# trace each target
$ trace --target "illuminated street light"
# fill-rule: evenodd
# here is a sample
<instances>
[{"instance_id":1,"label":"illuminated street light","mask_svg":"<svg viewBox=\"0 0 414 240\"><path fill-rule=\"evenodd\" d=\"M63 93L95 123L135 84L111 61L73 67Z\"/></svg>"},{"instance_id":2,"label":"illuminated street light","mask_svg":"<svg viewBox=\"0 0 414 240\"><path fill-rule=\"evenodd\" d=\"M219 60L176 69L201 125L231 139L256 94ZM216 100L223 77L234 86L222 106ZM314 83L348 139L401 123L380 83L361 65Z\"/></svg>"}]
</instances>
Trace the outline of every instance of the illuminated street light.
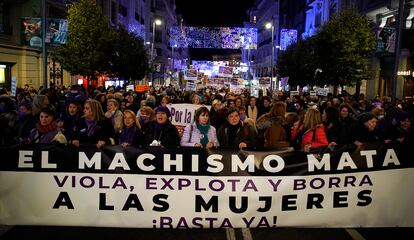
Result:
<instances>
[{"instance_id":1,"label":"illuminated street light","mask_svg":"<svg viewBox=\"0 0 414 240\"><path fill-rule=\"evenodd\" d=\"M269 22L265 24L266 29L271 29L271 42L272 48L271 65L271 69L270 67L271 73L271 85L270 87L272 92L273 90L273 73L274 57L274 25L270 22Z\"/></svg>"},{"instance_id":2,"label":"illuminated street light","mask_svg":"<svg viewBox=\"0 0 414 240\"><path fill-rule=\"evenodd\" d=\"M153 69L154 53L154 49L155 33L155 26L158 25L158 26L162 24L162 21L158 19L155 19L153 22L153 30L152 35L151 52L151 62L150 60L151 64L151 82L153 82Z\"/></svg>"}]
</instances>

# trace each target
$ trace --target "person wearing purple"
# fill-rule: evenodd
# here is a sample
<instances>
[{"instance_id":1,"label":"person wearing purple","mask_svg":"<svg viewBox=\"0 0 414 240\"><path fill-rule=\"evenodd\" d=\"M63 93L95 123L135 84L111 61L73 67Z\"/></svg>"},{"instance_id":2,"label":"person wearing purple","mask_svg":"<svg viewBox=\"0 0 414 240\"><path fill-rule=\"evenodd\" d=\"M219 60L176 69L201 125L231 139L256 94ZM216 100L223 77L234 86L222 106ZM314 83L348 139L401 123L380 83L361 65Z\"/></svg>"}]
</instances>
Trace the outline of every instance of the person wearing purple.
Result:
<instances>
[{"instance_id":1,"label":"person wearing purple","mask_svg":"<svg viewBox=\"0 0 414 240\"><path fill-rule=\"evenodd\" d=\"M130 110L125 110L123 114L123 126L119 133L118 141L119 145L120 143L124 148L130 145L136 146L140 146L144 144L142 131L141 131L139 122L134 112Z\"/></svg>"},{"instance_id":2,"label":"person wearing purple","mask_svg":"<svg viewBox=\"0 0 414 240\"><path fill-rule=\"evenodd\" d=\"M62 133L56 122L54 120L54 114L52 110L48 108L41 108L39 116L39 121L34 129L30 133L29 138L31 143L48 143L57 142L62 144L66 144L67 142L66 138Z\"/></svg>"}]
</instances>

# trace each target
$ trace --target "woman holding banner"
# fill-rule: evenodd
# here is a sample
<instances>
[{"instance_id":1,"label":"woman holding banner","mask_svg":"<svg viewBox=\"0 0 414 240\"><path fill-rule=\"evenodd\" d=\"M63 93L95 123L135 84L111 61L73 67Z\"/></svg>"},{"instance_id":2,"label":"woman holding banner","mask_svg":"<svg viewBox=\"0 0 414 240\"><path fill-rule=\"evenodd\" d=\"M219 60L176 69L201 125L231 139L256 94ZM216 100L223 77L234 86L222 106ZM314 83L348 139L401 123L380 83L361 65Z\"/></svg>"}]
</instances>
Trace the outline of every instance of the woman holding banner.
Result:
<instances>
[{"instance_id":1,"label":"woman holding banner","mask_svg":"<svg viewBox=\"0 0 414 240\"><path fill-rule=\"evenodd\" d=\"M95 144L99 148L103 147L106 144L112 144L114 141L114 135L115 137L114 129L111 123L111 121L106 119L101 105L97 100L90 99L85 102L83 111L84 115L77 123L72 141L72 145L78 146L81 144Z\"/></svg>"},{"instance_id":2,"label":"woman holding banner","mask_svg":"<svg viewBox=\"0 0 414 240\"><path fill-rule=\"evenodd\" d=\"M123 126L119 133L118 141L119 145L120 143L124 148L130 145L138 146L143 145L143 136L142 131L141 131L139 122L134 112L130 110L125 110L123 114Z\"/></svg>"},{"instance_id":3,"label":"woman holding banner","mask_svg":"<svg viewBox=\"0 0 414 240\"><path fill-rule=\"evenodd\" d=\"M156 117L154 121L151 121L146 124L143 129L144 133L145 143L146 146L156 146L171 147L175 147L180 146L180 137L177 128L171 123L169 119L171 116L170 110L167 107L161 106L155 109L155 113Z\"/></svg>"},{"instance_id":4,"label":"woman holding banner","mask_svg":"<svg viewBox=\"0 0 414 240\"><path fill-rule=\"evenodd\" d=\"M215 127L211 126L209 122L209 109L203 106L197 109L195 113L194 119L194 123L185 127L181 141L181 146L187 146L200 147L210 149L214 147L218 147L219 143L217 138L216 131Z\"/></svg>"},{"instance_id":5,"label":"woman holding banner","mask_svg":"<svg viewBox=\"0 0 414 240\"><path fill-rule=\"evenodd\" d=\"M29 135L30 143L48 143L57 142L62 144L66 144L67 142L66 138L62 133L56 122L54 120L54 113L51 109L47 108L41 108L39 115L39 121Z\"/></svg>"},{"instance_id":6,"label":"woman holding banner","mask_svg":"<svg viewBox=\"0 0 414 240\"><path fill-rule=\"evenodd\" d=\"M259 141L256 131L253 126L245 123L240 120L240 116L238 111L236 108L232 108L227 111L226 116L227 122L222 126L220 128L217 135L220 145L224 147L231 147L241 149L248 147L255 147L258 145Z\"/></svg>"}]
</instances>

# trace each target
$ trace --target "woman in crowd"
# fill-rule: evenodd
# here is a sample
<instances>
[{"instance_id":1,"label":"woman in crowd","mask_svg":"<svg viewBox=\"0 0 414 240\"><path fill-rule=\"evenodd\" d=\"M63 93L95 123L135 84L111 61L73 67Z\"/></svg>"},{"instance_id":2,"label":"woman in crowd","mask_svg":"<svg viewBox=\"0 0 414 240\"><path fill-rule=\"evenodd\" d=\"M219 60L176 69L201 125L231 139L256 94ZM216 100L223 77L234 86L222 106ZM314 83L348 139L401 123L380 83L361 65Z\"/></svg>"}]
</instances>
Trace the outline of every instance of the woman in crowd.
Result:
<instances>
[{"instance_id":1,"label":"woman in crowd","mask_svg":"<svg viewBox=\"0 0 414 240\"><path fill-rule=\"evenodd\" d=\"M112 98L107 100L107 111L105 114L105 116L106 118L111 120L113 128L116 133L120 131L122 127L123 115L121 111L119 109L119 102L115 99Z\"/></svg>"},{"instance_id":2,"label":"woman in crowd","mask_svg":"<svg viewBox=\"0 0 414 240\"><path fill-rule=\"evenodd\" d=\"M27 142L29 141L29 137L31 130L35 127L37 120L33 115L32 112L32 104L29 100L25 99L23 99L19 104L18 114L19 118L15 126L15 130L17 142Z\"/></svg>"},{"instance_id":3,"label":"woman in crowd","mask_svg":"<svg viewBox=\"0 0 414 240\"><path fill-rule=\"evenodd\" d=\"M96 100L87 100L84 105L83 111L84 115L77 123L72 141L72 145L79 146L79 144L93 144L100 148L107 144L112 144L115 135L114 130L110 121L105 118L101 104Z\"/></svg>"},{"instance_id":4,"label":"woman in crowd","mask_svg":"<svg viewBox=\"0 0 414 240\"><path fill-rule=\"evenodd\" d=\"M167 107L161 106L155 109L155 120L151 121L146 124L143 129L144 133L145 143L146 146L154 146L173 147L180 146L180 137L177 128L170 122L169 118L171 115L170 111Z\"/></svg>"},{"instance_id":5,"label":"woman in crowd","mask_svg":"<svg viewBox=\"0 0 414 240\"><path fill-rule=\"evenodd\" d=\"M192 98L192 103L197 105L201 105L201 99L199 95L198 94L194 94Z\"/></svg>"},{"instance_id":6,"label":"woman in crowd","mask_svg":"<svg viewBox=\"0 0 414 240\"><path fill-rule=\"evenodd\" d=\"M296 126L292 129L291 136L293 140L294 144L294 148L298 149L302 149L303 151L308 152L312 149L320 148L321 147L328 146L328 142L323 124L322 123L320 111L312 108L307 110L304 116L303 122L302 126Z\"/></svg>"},{"instance_id":7,"label":"woman in crowd","mask_svg":"<svg viewBox=\"0 0 414 240\"><path fill-rule=\"evenodd\" d=\"M364 112L366 113L362 113L358 118L358 121L350 135L353 139L353 143L358 146L362 146L366 143L373 142L377 142L378 140L378 132L376 131L376 127L378 120L376 116L370 112Z\"/></svg>"},{"instance_id":8,"label":"woman in crowd","mask_svg":"<svg viewBox=\"0 0 414 240\"><path fill-rule=\"evenodd\" d=\"M236 108L232 108L227 111L226 116L226 120L227 120L225 124L221 126L218 132L217 137L221 146L226 147L231 147L241 149L248 147L256 147L258 144L258 139L255 128L248 124L243 123L240 119L239 113Z\"/></svg>"},{"instance_id":9,"label":"woman in crowd","mask_svg":"<svg viewBox=\"0 0 414 240\"><path fill-rule=\"evenodd\" d=\"M0 96L0 146L9 146L18 143L15 138L15 130L14 128L15 124L18 120L18 115L16 114L15 107L13 101L10 97L6 96Z\"/></svg>"},{"instance_id":10,"label":"woman in crowd","mask_svg":"<svg viewBox=\"0 0 414 240\"><path fill-rule=\"evenodd\" d=\"M164 96L161 101L161 106L165 106L169 104L170 104L170 98L168 96Z\"/></svg>"},{"instance_id":11,"label":"woman in crowd","mask_svg":"<svg viewBox=\"0 0 414 240\"><path fill-rule=\"evenodd\" d=\"M257 127L263 136L263 143L265 147L286 147L290 144L287 140L287 135L284 126L285 122L286 104L283 102L276 102L268 113L266 113L260 117L257 122Z\"/></svg>"},{"instance_id":12,"label":"woman in crowd","mask_svg":"<svg viewBox=\"0 0 414 240\"><path fill-rule=\"evenodd\" d=\"M70 142L74 134L74 132L76 125L78 121L81 117L82 111L82 109L79 103L75 101L70 101L66 106L65 112L61 115L59 122L58 120L58 125L62 130L67 140Z\"/></svg>"},{"instance_id":13,"label":"woman in crowd","mask_svg":"<svg viewBox=\"0 0 414 240\"><path fill-rule=\"evenodd\" d=\"M138 112L137 114L139 122L140 125L142 130L146 126L148 122L154 120L155 118L154 110L151 107L147 106L142 106Z\"/></svg>"},{"instance_id":14,"label":"woman in crowd","mask_svg":"<svg viewBox=\"0 0 414 240\"><path fill-rule=\"evenodd\" d=\"M181 141L181 146L189 146L200 147L210 149L214 147L218 147L219 144L216 133L216 129L210 125L209 120L209 109L205 107L201 107L196 110L194 118L194 123L185 127Z\"/></svg>"},{"instance_id":15,"label":"woman in crowd","mask_svg":"<svg viewBox=\"0 0 414 240\"><path fill-rule=\"evenodd\" d=\"M101 94L97 94L95 98L95 100L96 100L101 104L102 108L103 109L107 109L107 98L105 94L106 93L99 93Z\"/></svg>"},{"instance_id":16,"label":"woman in crowd","mask_svg":"<svg viewBox=\"0 0 414 240\"><path fill-rule=\"evenodd\" d=\"M143 136L142 132L140 128L139 122L134 112L130 110L125 110L123 114L123 127L119 133L118 142L118 144L120 144L124 147L131 145L135 146L139 146L143 145L144 141L143 140Z\"/></svg>"},{"instance_id":17,"label":"woman in crowd","mask_svg":"<svg viewBox=\"0 0 414 240\"><path fill-rule=\"evenodd\" d=\"M62 133L56 122L54 120L54 112L48 108L44 108L40 110L39 117L39 121L36 125L32 130L29 135L30 143L48 143L57 142L62 144L66 144L67 142L66 138Z\"/></svg>"},{"instance_id":18,"label":"woman in crowd","mask_svg":"<svg viewBox=\"0 0 414 240\"><path fill-rule=\"evenodd\" d=\"M349 131L353 129L356 122L353 116L354 111L353 110L351 106L345 103L346 104L341 104L339 108L339 114L340 112L339 121L341 130L340 137L340 142L344 144L348 144L352 143L352 137Z\"/></svg>"},{"instance_id":19,"label":"woman in crowd","mask_svg":"<svg viewBox=\"0 0 414 240\"><path fill-rule=\"evenodd\" d=\"M396 119L396 125L392 132L392 139L398 143L399 144L407 146L414 146L414 141L413 136L414 138L413 130L411 124L411 117L409 113L407 112L401 112L397 114Z\"/></svg>"},{"instance_id":20,"label":"woman in crowd","mask_svg":"<svg viewBox=\"0 0 414 240\"><path fill-rule=\"evenodd\" d=\"M329 144L333 146L338 144L341 143L340 135L341 133L341 126L339 123L339 112L337 108L330 106L323 111L322 118L323 124L325 128L325 131Z\"/></svg>"}]
</instances>

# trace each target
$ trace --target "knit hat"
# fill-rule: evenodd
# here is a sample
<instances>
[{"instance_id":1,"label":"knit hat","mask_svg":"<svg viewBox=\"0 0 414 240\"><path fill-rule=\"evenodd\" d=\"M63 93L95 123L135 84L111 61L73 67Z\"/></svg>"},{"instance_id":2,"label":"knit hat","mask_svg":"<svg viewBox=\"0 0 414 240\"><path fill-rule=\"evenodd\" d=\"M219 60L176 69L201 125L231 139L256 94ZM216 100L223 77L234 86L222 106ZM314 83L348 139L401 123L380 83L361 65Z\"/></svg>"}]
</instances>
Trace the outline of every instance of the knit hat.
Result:
<instances>
[{"instance_id":1,"label":"knit hat","mask_svg":"<svg viewBox=\"0 0 414 240\"><path fill-rule=\"evenodd\" d=\"M403 121L408 118L409 120L411 117L409 112L401 112L397 114L396 118L397 122Z\"/></svg>"},{"instance_id":2,"label":"knit hat","mask_svg":"<svg viewBox=\"0 0 414 240\"><path fill-rule=\"evenodd\" d=\"M160 106L155 109L155 114L159 113L157 112L162 112L166 113L168 118L171 116L171 113L169 109L167 109L169 108L164 106Z\"/></svg>"}]
</instances>

